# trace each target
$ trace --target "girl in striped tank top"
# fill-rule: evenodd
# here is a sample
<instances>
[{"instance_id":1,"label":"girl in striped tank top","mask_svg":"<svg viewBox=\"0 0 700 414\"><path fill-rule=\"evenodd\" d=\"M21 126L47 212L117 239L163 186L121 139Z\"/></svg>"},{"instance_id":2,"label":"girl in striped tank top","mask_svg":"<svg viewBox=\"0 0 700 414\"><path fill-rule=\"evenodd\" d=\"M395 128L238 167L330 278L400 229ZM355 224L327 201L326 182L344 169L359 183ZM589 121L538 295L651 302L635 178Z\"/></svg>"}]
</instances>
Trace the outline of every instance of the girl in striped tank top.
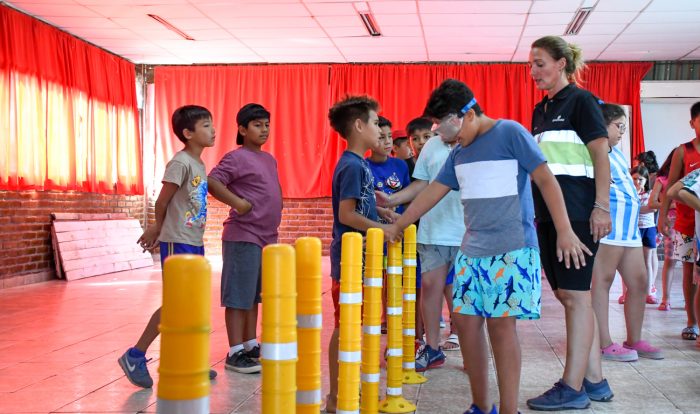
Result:
<instances>
[{"instance_id":1,"label":"girl in striped tank top","mask_svg":"<svg viewBox=\"0 0 700 414\"><path fill-rule=\"evenodd\" d=\"M626 128L626 119L623 109L617 105L603 104L602 111L608 128L609 154L611 175L610 196L610 213L612 221L612 231L601 240L593 268L592 301L599 329L602 358L617 361L634 361L639 357L662 358L662 351L641 339L641 335L648 284L648 280L642 247L642 240L638 225L641 203L631 175L628 171L627 160L617 146ZM627 288L627 297L624 305L626 318L627 338L623 344L614 343L609 332L608 309L610 288L615 277L616 271L619 271Z\"/></svg>"}]
</instances>

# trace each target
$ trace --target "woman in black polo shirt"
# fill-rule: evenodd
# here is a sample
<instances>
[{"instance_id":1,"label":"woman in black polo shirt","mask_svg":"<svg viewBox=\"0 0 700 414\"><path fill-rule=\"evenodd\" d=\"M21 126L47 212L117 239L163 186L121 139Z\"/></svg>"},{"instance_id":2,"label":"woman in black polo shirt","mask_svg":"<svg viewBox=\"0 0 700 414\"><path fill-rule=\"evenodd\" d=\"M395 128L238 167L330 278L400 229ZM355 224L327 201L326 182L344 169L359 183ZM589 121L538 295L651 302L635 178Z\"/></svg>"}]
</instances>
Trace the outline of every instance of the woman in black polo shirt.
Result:
<instances>
[{"instance_id":1,"label":"woman in black polo shirt","mask_svg":"<svg viewBox=\"0 0 700 414\"><path fill-rule=\"evenodd\" d=\"M562 191L571 224L578 237L595 254L599 240L611 231L609 204L610 167L608 157L607 128L598 101L589 91L576 87L577 75L584 65L581 50L555 35L537 39L532 45L529 60L531 75L538 89L548 93L535 108L532 121L532 133L546 157L549 167L556 177ZM569 268L558 258L559 252L554 225L540 192L533 185L533 193L542 267L557 299L565 306L567 341L566 363L562 379L551 389L540 396L527 401L529 408L543 410L581 409L590 406L590 400L605 401L612 399L612 391L602 376L601 358L596 324L592 307L590 289L592 277L593 257L584 264Z\"/></svg>"}]
</instances>

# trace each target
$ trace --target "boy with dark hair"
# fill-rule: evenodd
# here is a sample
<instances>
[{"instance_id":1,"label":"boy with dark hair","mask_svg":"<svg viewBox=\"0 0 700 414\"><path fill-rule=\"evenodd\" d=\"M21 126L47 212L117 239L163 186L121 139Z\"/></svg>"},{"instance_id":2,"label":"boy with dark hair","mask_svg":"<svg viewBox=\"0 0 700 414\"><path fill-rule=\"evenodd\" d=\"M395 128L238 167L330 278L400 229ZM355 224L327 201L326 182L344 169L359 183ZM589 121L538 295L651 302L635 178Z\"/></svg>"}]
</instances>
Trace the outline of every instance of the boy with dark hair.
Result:
<instances>
[{"instance_id":1,"label":"boy with dark hair","mask_svg":"<svg viewBox=\"0 0 700 414\"><path fill-rule=\"evenodd\" d=\"M432 121L431 119L423 117L412 119L406 126L406 132L410 138L410 142L413 149L414 162L417 159L427 141L435 135L432 129Z\"/></svg>"},{"instance_id":2,"label":"boy with dark hair","mask_svg":"<svg viewBox=\"0 0 700 414\"><path fill-rule=\"evenodd\" d=\"M378 114L378 103L367 96L349 96L333 105L328 114L331 125L347 142L347 148L341 156L335 168L332 183L332 203L334 220L332 233L333 239L330 247L332 287L332 297L334 305L335 328L330 340L328 356L330 383L330 390L326 402L326 412L336 413L338 377L338 345L340 278L340 267L342 235L347 232L359 232L363 234L370 228L382 228L378 221L378 212L375 199L373 176L367 161L363 157L366 151L377 146L381 134Z\"/></svg>"},{"instance_id":3,"label":"boy with dark hair","mask_svg":"<svg viewBox=\"0 0 700 414\"><path fill-rule=\"evenodd\" d=\"M392 133L393 144L392 145L392 153L395 158L405 161L408 167L409 177L410 178L415 167L415 162L413 158L413 154L408 137L405 131L401 130L394 130Z\"/></svg>"},{"instance_id":4,"label":"boy with dark hair","mask_svg":"<svg viewBox=\"0 0 700 414\"><path fill-rule=\"evenodd\" d=\"M674 249L674 259L683 261L683 293L687 318L687 326L682 330L681 335L684 340L698 340L698 317L692 304L695 294L699 277L697 268L694 269L695 254L698 250L693 240L695 222L693 209L682 203L676 203L676 221L674 225L675 232ZM668 177L667 188L671 188L681 177L686 176L695 170L700 168L700 102L696 102L691 107L690 112L691 116L690 125L694 130L695 134L694 139L679 146L674 153ZM657 226L659 232L669 237L669 233L666 227L666 216L671 200L666 194L662 194L661 206Z\"/></svg>"},{"instance_id":5,"label":"boy with dark hair","mask_svg":"<svg viewBox=\"0 0 700 414\"><path fill-rule=\"evenodd\" d=\"M374 181L374 189L388 194L392 194L407 186L410 182L410 177L407 164L404 160L390 156L394 145L392 142L392 132L390 129L391 122L387 119L380 116L380 137L377 145L371 148L371 154L366 160L372 173ZM403 212L405 206L399 205L395 211L399 214Z\"/></svg>"},{"instance_id":6,"label":"boy with dark hair","mask_svg":"<svg viewBox=\"0 0 700 414\"><path fill-rule=\"evenodd\" d=\"M155 204L155 224L147 228L137 242L145 250L152 251L155 247L160 246L161 267L168 256L176 254L189 254L204 255L203 236L206 222L207 206L207 185L205 165L201 158L203 149L214 145L215 135L211 113L205 107L189 105L175 109L171 119L173 133L186 145L184 149L176 153L166 166L162 181L163 185ZM145 354L148 348L159 334L160 308L154 312L136 345L128 350L119 358L118 362L130 382L135 385L145 388L152 388L153 381L148 371ZM210 370L210 380L216 376L216 371Z\"/></svg>"},{"instance_id":7,"label":"boy with dark hair","mask_svg":"<svg viewBox=\"0 0 700 414\"><path fill-rule=\"evenodd\" d=\"M453 292L455 324L459 333L465 369L469 376L473 402L467 413L472 414L516 413L517 409L521 366L520 347L516 331L516 319L539 319L541 305L540 260L536 233L533 219L534 211L530 179L541 189L556 224L559 237L556 245L567 265L572 261L576 267L585 261L584 253L591 253L575 235L568 220L563 198L556 180L547 166L544 156L527 130L516 122L509 120L495 120L483 114L471 90L462 82L448 78L431 95L425 111L439 123L437 131L443 137L457 138L458 144L449 156L437 177L415 199L404 214L384 232L388 240L396 238L402 229L433 207L452 190L459 191L464 210L464 219L467 228L455 260L455 280ZM500 410L496 409L488 391L488 348L483 328L486 322L495 358L500 396Z\"/></svg>"},{"instance_id":8,"label":"boy with dark hair","mask_svg":"<svg viewBox=\"0 0 700 414\"><path fill-rule=\"evenodd\" d=\"M282 193L278 176L276 159L260 148L268 141L270 129L270 114L261 104L249 103L240 109L236 118L238 129L236 141L241 147L226 154L209 174L209 191L215 198L231 207L228 218L224 222L222 241L223 266L221 278L221 303L225 310L225 320L230 348L226 357L226 368L242 373L254 373L262 371L258 359L260 355L260 347L256 339L258 306L260 302L262 250L266 245L277 242L282 209Z\"/></svg>"}]
</instances>

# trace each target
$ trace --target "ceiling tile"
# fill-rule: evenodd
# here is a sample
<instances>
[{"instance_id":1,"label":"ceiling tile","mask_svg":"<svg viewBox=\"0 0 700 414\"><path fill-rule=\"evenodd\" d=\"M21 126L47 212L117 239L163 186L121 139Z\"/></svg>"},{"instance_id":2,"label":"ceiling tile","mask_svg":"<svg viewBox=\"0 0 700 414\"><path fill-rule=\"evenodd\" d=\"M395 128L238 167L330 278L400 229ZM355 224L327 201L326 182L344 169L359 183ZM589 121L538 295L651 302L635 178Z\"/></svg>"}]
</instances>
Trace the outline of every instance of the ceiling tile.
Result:
<instances>
[{"instance_id":1,"label":"ceiling tile","mask_svg":"<svg viewBox=\"0 0 700 414\"><path fill-rule=\"evenodd\" d=\"M683 39L692 34L700 34L700 25L696 23L648 23L643 23L633 22L625 31L625 33L657 34L668 34L670 33L678 35L678 39Z\"/></svg>"},{"instance_id":2,"label":"ceiling tile","mask_svg":"<svg viewBox=\"0 0 700 414\"><path fill-rule=\"evenodd\" d=\"M348 62L396 62L423 62L427 61L427 55L420 53L414 53L410 54L396 54L386 53L382 55L357 55L345 56Z\"/></svg>"},{"instance_id":3,"label":"ceiling tile","mask_svg":"<svg viewBox=\"0 0 700 414\"><path fill-rule=\"evenodd\" d=\"M31 15L42 16L45 18L56 16L71 17L94 17L98 18L102 16L83 6L75 4L57 4L53 3L49 4L37 3L24 3L15 5L21 10Z\"/></svg>"},{"instance_id":4,"label":"ceiling tile","mask_svg":"<svg viewBox=\"0 0 700 414\"><path fill-rule=\"evenodd\" d=\"M646 10L651 12L660 11L679 11L700 10L700 2L696 0L678 0L668 1L656 0L649 5Z\"/></svg>"},{"instance_id":5,"label":"ceiling tile","mask_svg":"<svg viewBox=\"0 0 700 414\"><path fill-rule=\"evenodd\" d=\"M416 1L370 1L369 6L372 13L376 16L386 14L391 14L404 13L408 14L417 12L416 7Z\"/></svg>"},{"instance_id":6,"label":"ceiling tile","mask_svg":"<svg viewBox=\"0 0 700 414\"><path fill-rule=\"evenodd\" d=\"M574 13L580 8L581 0L536 0L533 4L530 13Z\"/></svg>"},{"instance_id":7,"label":"ceiling tile","mask_svg":"<svg viewBox=\"0 0 700 414\"><path fill-rule=\"evenodd\" d=\"M564 24L568 25L574 16L574 13L541 13L539 14L530 14L527 21L527 25L547 25Z\"/></svg>"},{"instance_id":8,"label":"ceiling tile","mask_svg":"<svg viewBox=\"0 0 700 414\"><path fill-rule=\"evenodd\" d=\"M396 37L400 36L417 37L422 37L423 33L420 26L416 25L411 25L407 26L380 26L380 30L383 36L387 36ZM364 34L367 34L366 30Z\"/></svg>"},{"instance_id":9,"label":"ceiling tile","mask_svg":"<svg viewBox=\"0 0 700 414\"><path fill-rule=\"evenodd\" d=\"M511 53L505 54L432 54L431 52L430 57L431 61L437 61L450 62L454 61L461 62L503 62L510 61L511 57Z\"/></svg>"},{"instance_id":10,"label":"ceiling tile","mask_svg":"<svg viewBox=\"0 0 700 414\"><path fill-rule=\"evenodd\" d=\"M219 40L232 39L233 37L230 33L223 29L206 29L202 30L189 30L187 33L197 41L214 40Z\"/></svg>"},{"instance_id":11,"label":"ceiling tile","mask_svg":"<svg viewBox=\"0 0 700 414\"><path fill-rule=\"evenodd\" d=\"M328 38L321 28L285 28L281 27L279 28L237 29L227 29L239 39L278 39L283 41L289 38L295 38L302 39L306 38L311 41L322 38Z\"/></svg>"},{"instance_id":12,"label":"ceiling tile","mask_svg":"<svg viewBox=\"0 0 700 414\"><path fill-rule=\"evenodd\" d=\"M480 45L456 46L458 45L451 46L443 44L428 44L428 50L431 55L434 54L512 54L516 48L515 41L513 44L491 45Z\"/></svg>"},{"instance_id":13,"label":"ceiling tile","mask_svg":"<svg viewBox=\"0 0 700 414\"><path fill-rule=\"evenodd\" d=\"M466 40L474 40L482 42L484 38L501 37L507 37L516 39L521 35L522 28L518 26L475 27L455 26L426 26L424 29L425 36L429 39L432 37L440 37L451 36L457 38L463 38Z\"/></svg>"},{"instance_id":14,"label":"ceiling tile","mask_svg":"<svg viewBox=\"0 0 700 414\"><path fill-rule=\"evenodd\" d=\"M212 27L213 23L210 19L206 18L191 18L183 19L178 18L174 19L168 19L168 22L177 28L186 32L188 32L191 30L204 30Z\"/></svg>"},{"instance_id":15,"label":"ceiling tile","mask_svg":"<svg viewBox=\"0 0 700 414\"><path fill-rule=\"evenodd\" d=\"M55 16L49 20L51 23L59 27L66 28L74 28L78 27L83 28L119 28L119 26L112 21L106 18L96 17L71 17Z\"/></svg>"},{"instance_id":16,"label":"ceiling tile","mask_svg":"<svg viewBox=\"0 0 700 414\"><path fill-rule=\"evenodd\" d=\"M579 35L616 35L620 33L627 27L627 23L618 23L596 24L587 23L580 29Z\"/></svg>"},{"instance_id":17,"label":"ceiling tile","mask_svg":"<svg viewBox=\"0 0 700 414\"><path fill-rule=\"evenodd\" d=\"M178 18L200 18L205 16L194 7L190 5L178 5L176 8L171 5L136 5L126 6L115 2L111 4L98 4L86 6L91 10L105 17L113 18L122 17L137 17L144 16L148 14L155 14L165 19Z\"/></svg>"},{"instance_id":18,"label":"ceiling tile","mask_svg":"<svg viewBox=\"0 0 700 414\"><path fill-rule=\"evenodd\" d=\"M664 43L671 47L676 44L681 43L695 43L700 45L700 37L696 37L695 39L689 37L685 39L679 39L677 35L671 34L651 34L629 33L624 32L615 41L616 44L645 43L643 42L660 43Z\"/></svg>"},{"instance_id":19,"label":"ceiling tile","mask_svg":"<svg viewBox=\"0 0 700 414\"><path fill-rule=\"evenodd\" d=\"M595 10L589 15L584 26L591 24L623 23L628 23L634 19L638 14L637 12L602 12Z\"/></svg>"},{"instance_id":20,"label":"ceiling tile","mask_svg":"<svg viewBox=\"0 0 700 414\"><path fill-rule=\"evenodd\" d=\"M332 38L339 37L364 36L368 36L367 30L363 27L357 26L352 27L325 27L324 29Z\"/></svg>"},{"instance_id":21,"label":"ceiling tile","mask_svg":"<svg viewBox=\"0 0 700 414\"><path fill-rule=\"evenodd\" d=\"M272 38L251 38L241 39L242 43L252 48L264 47L283 48L287 47L294 48L305 48L309 49L309 53L313 53L310 51L315 48L324 48L333 47L333 43L327 38L316 38L312 39L300 37L299 38L289 37L276 37Z\"/></svg>"},{"instance_id":22,"label":"ceiling tile","mask_svg":"<svg viewBox=\"0 0 700 414\"><path fill-rule=\"evenodd\" d=\"M225 3L214 4L197 4L197 8L203 13L209 16L256 17L260 18L275 17L310 16L309 11L300 3L283 3L279 4L253 3L240 3L233 5Z\"/></svg>"},{"instance_id":23,"label":"ceiling tile","mask_svg":"<svg viewBox=\"0 0 700 414\"><path fill-rule=\"evenodd\" d=\"M700 10L695 11L677 12L644 12L636 19L635 23L651 23L655 24L660 23L690 23L694 22L697 23L700 19Z\"/></svg>"},{"instance_id":24,"label":"ceiling tile","mask_svg":"<svg viewBox=\"0 0 700 414\"><path fill-rule=\"evenodd\" d=\"M380 48L391 48L392 51L395 47L408 46L423 47L423 37L374 37L368 36L366 37L338 38L334 39L337 46L341 48L348 47L361 47L365 48L370 47L376 50L380 50Z\"/></svg>"},{"instance_id":25,"label":"ceiling tile","mask_svg":"<svg viewBox=\"0 0 700 414\"><path fill-rule=\"evenodd\" d=\"M559 35L563 34L568 24L548 25L531 25L528 21L528 25L523 30L522 34L526 36L540 36L555 35Z\"/></svg>"},{"instance_id":26,"label":"ceiling tile","mask_svg":"<svg viewBox=\"0 0 700 414\"><path fill-rule=\"evenodd\" d=\"M595 7L595 11L641 11L651 0L598 0L598 1ZM660 0L663 1L668 1L666 0Z\"/></svg>"},{"instance_id":27,"label":"ceiling tile","mask_svg":"<svg viewBox=\"0 0 700 414\"><path fill-rule=\"evenodd\" d=\"M520 13L524 14L528 12L531 2L529 1L465 1L419 1L419 9L421 13L430 14L451 14L455 13L473 14L496 13Z\"/></svg>"},{"instance_id":28,"label":"ceiling tile","mask_svg":"<svg viewBox=\"0 0 700 414\"><path fill-rule=\"evenodd\" d=\"M391 15L376 15L375 17L376 21L380 28L387 26L420 26L420 21L417 14L393 14ZM359 24L362 24L361 19Z\"/></svg>"},{"instance_id":29,"label":"ceiling tile","mask_svg":"<svg viewBox=\"0 0 700 414\"><path fill-rule=\"evenodd\" d=\"M249 28L254 29L259 29L268 27L283 28L318 28L318 23L313 17L273 17L241 18L236 18L228 16L216 16L211 19L224 28L245 29Z\"/></svg>"},{"instance_id":30,"label":"ceiling tile","mask_svg":"<svg viewBox=\"0 0 700 414\"><path fill-rule=\"evenodd\" d=\"M421 14L421 20L425 26L515 26L521 26L525 23L526 14L481 14L477 15L461 14Z\"/></svg>"},{"instance_id":31,"label":"ceiling tile","mask_svg":"<svg viewBox=\"0 0 700 414\"><path fill-rule=\"evenodd\" d=\"M311 3L305 2L312 15L317 16L333 16L352 15L356 15L357 13L351 2L339 3Z\"/></svg>"}]
</instances>

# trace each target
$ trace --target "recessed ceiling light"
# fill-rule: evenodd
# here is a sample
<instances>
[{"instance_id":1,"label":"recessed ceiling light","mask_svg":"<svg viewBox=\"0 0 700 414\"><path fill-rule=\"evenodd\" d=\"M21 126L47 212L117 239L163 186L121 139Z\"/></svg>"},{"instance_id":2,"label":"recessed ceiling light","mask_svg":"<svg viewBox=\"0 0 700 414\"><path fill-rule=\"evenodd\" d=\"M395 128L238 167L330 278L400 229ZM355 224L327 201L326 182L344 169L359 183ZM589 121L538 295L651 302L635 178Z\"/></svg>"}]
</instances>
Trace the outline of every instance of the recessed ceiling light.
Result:
<instances>
[{"instance_id":1,"label":"recessed ceiling light","mask_svg":"<svg viewBox=\"0 0 700 414\"><path fill-rule=\"evenodd\" d=\"M577 35L585 23L590 14L593 10L594 6L592 7L582 7L578 9L578 10L564 32L564 35Z\"/></svg>"},{"instance_id":2,"label":"recessed ceiling light","mask_svg":"<svg viewBox=\"0 0 700 414\"><path fill-rule=\"evenodd\" d=\"M157 15L153 14L146 14L150 17L158 22L164 26L168 29L176 33L185 39L193 41L196 40L190 36L180 29L176 27L163 18Z\"/></svg>"},{"instance_id":3,"label":"recessed ceiling light","mask_svg":"<svg viewBox=\"0 0 700 414\"><path fill-rule=\"evenodd\" d=\"M353 5L359 16L363 24L370 35L374 37L381 36L381 32L380 32L373 15L371 13L369 6L366 2L354 2Z\"/></svg>"}]
</instances>

